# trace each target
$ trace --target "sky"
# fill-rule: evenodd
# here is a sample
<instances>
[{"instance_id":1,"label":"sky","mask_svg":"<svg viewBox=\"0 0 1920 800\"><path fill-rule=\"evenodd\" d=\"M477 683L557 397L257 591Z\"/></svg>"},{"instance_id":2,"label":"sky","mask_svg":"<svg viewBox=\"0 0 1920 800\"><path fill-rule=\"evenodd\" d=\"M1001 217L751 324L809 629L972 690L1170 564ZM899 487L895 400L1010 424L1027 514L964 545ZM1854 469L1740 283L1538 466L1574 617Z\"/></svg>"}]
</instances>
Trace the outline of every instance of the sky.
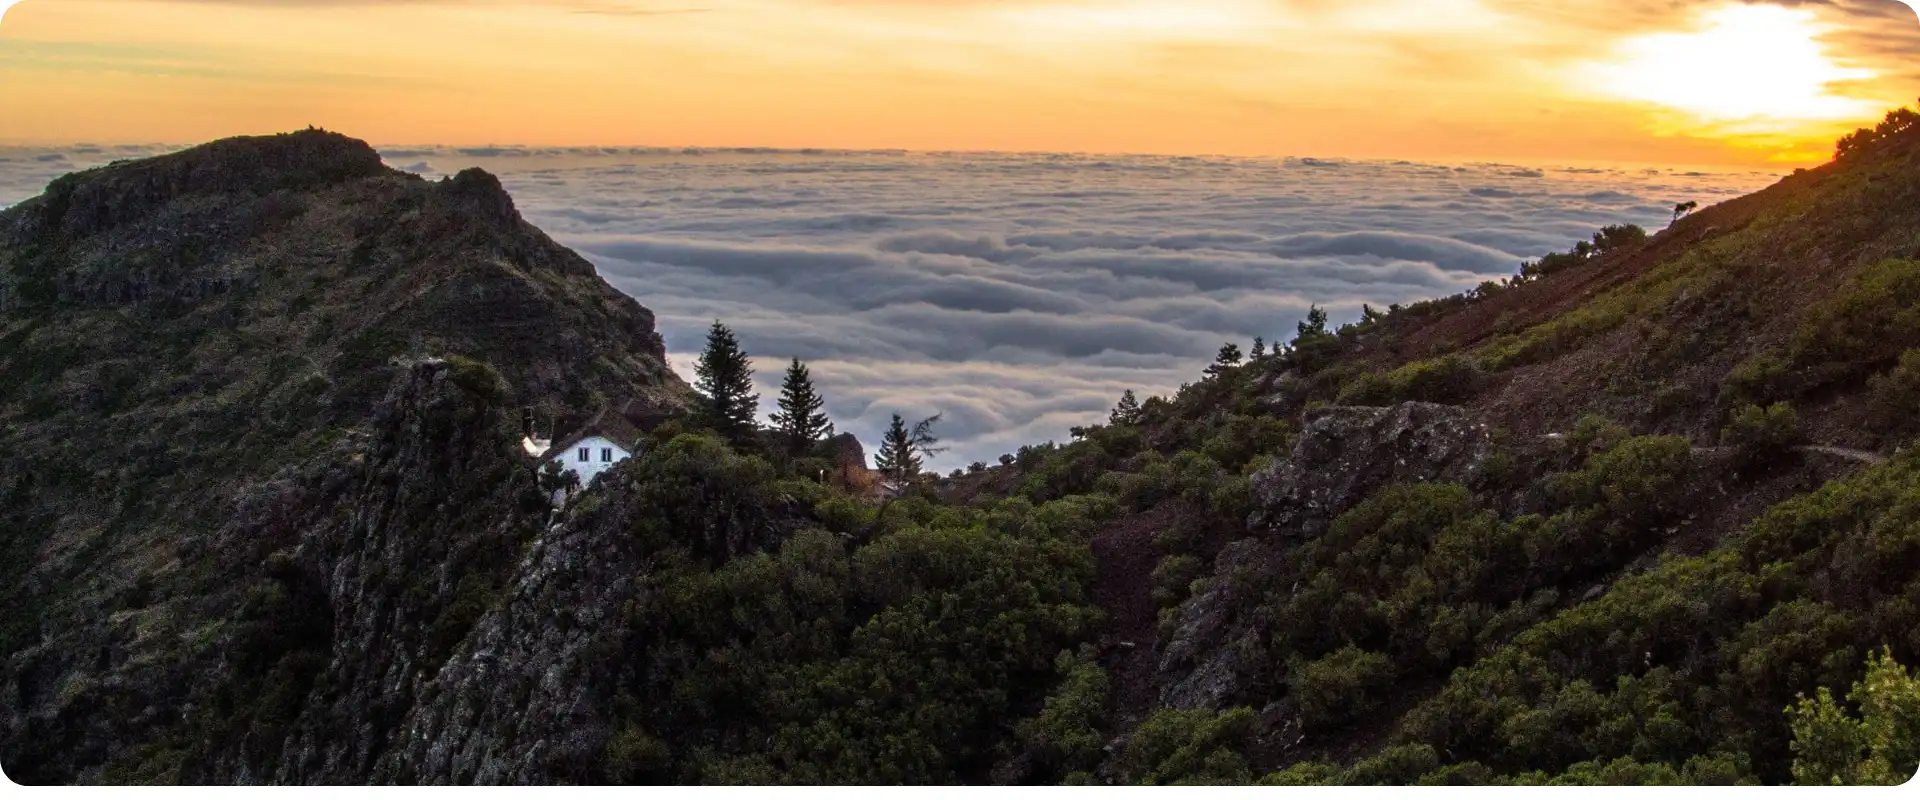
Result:
<instances>
[{"instance_id":1,"label":"sky","mask_svg":"<svg viewBox=\"0 0 1920 800\"><path fill-rule=\"evenodd\" d=\"M0 0L11 7L0 22L0 140L13 144L187 142L318 125L381 144L766 147L1320 157L1626 161L1671 164L1793 165L1823 159L1836 135L1920 95L1920 18L1893 0L695 0Z\"/></svg>"}]
</instances>

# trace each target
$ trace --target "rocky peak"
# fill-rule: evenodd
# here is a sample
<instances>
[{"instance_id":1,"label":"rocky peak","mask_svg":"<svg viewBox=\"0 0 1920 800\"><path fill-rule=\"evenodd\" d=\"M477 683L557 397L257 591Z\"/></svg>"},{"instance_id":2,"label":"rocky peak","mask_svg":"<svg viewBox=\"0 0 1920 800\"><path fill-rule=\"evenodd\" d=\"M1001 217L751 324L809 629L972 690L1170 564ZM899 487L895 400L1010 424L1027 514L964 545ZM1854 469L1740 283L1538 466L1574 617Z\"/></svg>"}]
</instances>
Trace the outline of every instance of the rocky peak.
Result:
<instances>
[{"instance_id":1,"label":"rocky peak","mask_svg":"<svg viewBox=\"0 0 1920 800\"><path fill-rule=\"evenodd\" d=\"M441 182L438 187L443 196L481 219L503 224L514 224L521 221L514 202L497 177L481 168L474 167L463 170L454 176Z\"/></svg>"},{"instance_id":2,"label":"rocky peak","mask_svg":"<svg viewBox=\"0 0 1920 800\"><path fill-rule=\"evenodd\" d=\"M135 220L186 195L261 194L282 190L304 190L389 174L378 153L365 142L315 128L294 133L225 139L164 156L114 164L64 176L52 182L44 196L20 206L28 221L16 227L16 239L30 239L46 231L70 238L85 237Z\"/></svg>"}]
</instances>

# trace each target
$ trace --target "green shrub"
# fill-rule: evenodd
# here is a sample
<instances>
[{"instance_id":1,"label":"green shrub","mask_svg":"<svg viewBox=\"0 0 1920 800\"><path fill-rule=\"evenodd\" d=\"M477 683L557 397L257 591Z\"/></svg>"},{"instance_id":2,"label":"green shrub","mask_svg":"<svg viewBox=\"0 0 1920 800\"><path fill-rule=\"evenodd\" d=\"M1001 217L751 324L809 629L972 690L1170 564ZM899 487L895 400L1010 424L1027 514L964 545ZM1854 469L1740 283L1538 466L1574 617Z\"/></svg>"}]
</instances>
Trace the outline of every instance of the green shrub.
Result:
<instances>
[{"instance_id":1,"label":"green shrub","mask_svg":"<svg viewBox=\"0 0 1920 800\"><path fill-rule=\"evenodd\" d=\"M1885 648L1868 659L1866 678L1855 684L1848 698L1861 710L1857 718L1840 705L1823 686L1811 700L1803 695L1787 711L1793 735L1792 749L1794 756L1792 771L1795 782L1804 785L1899 785L1913 778L1920 765L1920 676L1910 674Z\"/></svg>"},{"instance_id":2,"label":"green shrub","mask_svg":"<svg viewBox=\"0 0 1920 800\"><path fill-rule=\"evenodd\" d=\"M1645 436L1630 438L1589 458L1583 470L1562 476L1557 485L1571 504L1593 508L1622 523L1640 526L1652 525L1679 510L1684 502L1685 479L1692 465L1692 446L1685 438L1674 436Z\"/></svg>"},{"instance_id":3,"label":"green shrub","mask_svg":"<svg viewBox=\"0 0 1920 800\"><path fill-rule=\"evenodd\" d=\"M1231 415L1200 447L1200 452L1212 459L1226 470L1239 472L1253 459L1289 449L1294 439L1294 430L1287 422L1270 416L1235 415Z\"/></svg>"},{"instance_id":4,"label":"green shrub","mask_svg":"<svg viewBox=\"0 0 1920 800\"><path fill-rule=\"evenodd\" d=\"M1436 770L1439 765L1438 755L1432 747L1422 744L1389 747L1370 757L1358 761L1347 773L1345 781L1348 785L1363 786L1409 786L1415 784L1421 777Z\"/></svg>"},{"instance_id":5,"label":"green shrub","mask_svg":"<svg viewBox=\"0 0 1920 800\"><path fill-rule=\"evenodd\" d=\"M1259 781L1259 785L1266 786L1339 786L1345 784L1345 771L1336 765L1313 761L1302 761L1294 764L1285 769L1268 774Z\"/></svg>"},{"instance_id":6,"label":"green shrub","mask_svg":"<svg viewBox=\"0 0 1920 800\"><path fill-rule=\"evenodd\" d=\"M1785 403L1775 403L1764 408L1753 404L1743 404L1732 412L1728 424L1721 429L1719 439L1721 446L1734 449L1743 463L1758 464L1773 460L1789 453L1801 440L1797 415L1792 407Z\"/></svg>"},{"instance_id":7,"label":"green shrub","mask_svg":"<svg viewBox=\"0 0 1920 800\"><path fill-rule=\"evenodd\" d=\"M1781 353L1769 350L1761 352L1742 361L1732 369L1723 382L1723 391L1734 400L1758 403L1792 395L1793 388L1793 369Z\"/></svg>"},{"instance_id":8,"label":"green shrub","mask_svg":"<svg viewBox=\"0 0 1920 800\"><path fill-rule=\"evenodd\" d=\"M609 783L620 785L636 785L662 781L669 778L672 761L671 749L664 743L636 725L628 724L622 726L606 743L602 763Z\"/></svg>"},{"instance_id":9,"label":"green shrub","mask_svg":"<svg viewBox=\"0 0 1920 800\"><path fill-rule=\"evenodd\" d=\"M1254 718L1251 709L1240 708L1219 712L1203 709L1187 710L1162 708L1155 711L1134 730L1119 757L1118 765L1125 782L1141 785L1239 785L1251 782L1252 776L1243 751Z\"/></svg>"},{"instance_id":10,"label":"green shrub","mask_svg":"<svg viewBox=\"0 0 1920 800\"><path fill-rule=\"evenodd\" d=\"M1312 732L1324 731L1358 718L1374 709L1379 699L1379 694L1390 685L1394 677L1393 665L1386 655L1348 646L1317 660L1296 665L1289 680L1290 693L1304 730Z\"/></svg>"},{"instance_id":11,"label":"green shrub","mask_svg":"<svg viewBox=\"0 0 1920 800\"><path fill-rule=\"evenodd\" d=\"M1458 403L1470 399L1483 383L1481 369L1472 359L1456 354L1437 359L1411 363L1384 374L1376 373L1359 376L1343 387L1336 402L1343 405L1386 405L1409 401L1440 403Z\"/></svg>"},{"instance_id":12,"label":"green shrub","mask_svg":"<svg viewBox=\"0 0 1920 800\"><path fill-rule=\"evenodd\" d=\"M455 355L447 358L450 380L461 389L488 404L496 406L505 403L507 390L505 379L490 365L480 360Z\"/></svg>"},{"instance_id":13,"label":"green shrub","mask_svg":"<svg viewBox=\"0 0 1920 800\"><path fill-rule=\"evenodd\" d=\"M1789 343L1793 362L1799 365L1842 364L1871 360L1880 354L1891 355L1920 344L1920 260L1892 259L1871 265L1839 292L1810 309Z\"/></svg>"},{"instance_id":14,"label":"green shrub","mask_svg":"<svg viewBox=\"0 0 1920 800\"><path fill-rule=\"evenodd\" d=\"M1104 724L1109 684L1105 671L1091 659L1063 651L1056 660L1055 669L1064 677L1059 686L1047 697L1040 713L1018 725L1018 736L1044 777L1060 780L1072 773L1090 771L1101 761L1107 737L1101 730Z\"/></svg>"},{"instance_id":15,"label":"green shrub","mask_svg":"<svg viewBox=\"0 0 1920 800\"><path fill-rule=\"evenodd\" d=\"M1871 379L1870 388L1874 402L1884 416L1897 424L1908 424L1913 417L1920 416L1920 347L1903 352L1894 368Z\"/></svg>"},{"instance_id":16,"label":"green shrub","mask_svg":"<svg viewBox=\"0 0 1920 800\"><path fill-rule=\"evenodd\" d=\"M1189 596L1191 583L1199 578L1204 571L1205 565L1201 559L1191 554L1182 554L1165 557L1158 564L1152 574L1154 600L1159 608L1169 608L1182 602Z\"/></svg>"}]
</instances>

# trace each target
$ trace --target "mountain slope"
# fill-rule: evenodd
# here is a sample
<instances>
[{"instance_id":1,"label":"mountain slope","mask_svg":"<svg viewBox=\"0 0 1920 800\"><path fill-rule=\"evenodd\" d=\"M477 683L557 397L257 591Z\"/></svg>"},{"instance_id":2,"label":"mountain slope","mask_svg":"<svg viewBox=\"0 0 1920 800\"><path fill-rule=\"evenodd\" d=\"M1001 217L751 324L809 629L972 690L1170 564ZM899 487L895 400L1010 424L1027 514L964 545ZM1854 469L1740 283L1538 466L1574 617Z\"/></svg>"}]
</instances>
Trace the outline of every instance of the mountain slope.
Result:
<instances>
[{"instance_id":1,"label":"mountain slope","mask_svg":"<svg viewBox=\"0 0 1920 800\"><path fill-rule=\"evenodd\" d=\"M1131 558L1099 576L1098 586L1153 585L1162 609L1157 639L1106 652L1117 685L1107 731L1152 736L1163 759L1168 738L1214 754L1215 766L1110 760L1107 775L1122 780L1221 780L1273 770L1273 782L1789 781L1787 707L1798 693L1847 688L1882 645L1909 665L1920 655L1913 601L1920 589L1920 541L1912 538L1913 457L1900 452L1920 426L1920 125L1898 111L1841 160L1692 215L1653 237L1617 230L1469 294L1390 310L1334 332L1307 323L1284 351L1210 368L1210 377L1062 445L1023 449L1011 468L955 481L955 500L1010 494L1036 501L1090 492L1112 496L1158 527L1159 564L1149 573Z\"/></svg>"},{"instance_id":2,"label":"mountain slope","mask_svg":"<svg viewBox=\"0 0 1920 800\"><path fill-rule=\"evenodd\" d=\"M353 487L367 459L407 438L376 421L399 415L420 424L427 403L404 390L423 358L456 358L450 369L461 431L415 430L436 448L461 444L477 454L415 453L392 477L430 495L391 499L392 513L460 518L460 487L488 497L515 495L466 475L418 475L462 457L460 470L510 468L493 438L517 440L517 405L539 406L548 418L589 412L603 402L634 397L668 410L684 405L690 391L670 372L650 313L600 280L589 264L521 220L496 178L476 170L436 183L385 168L370 146L335 134L310 132L227 140L162 157L61 177L41 196L0 213L0 410L0 522L6 531L0 588L0 681L12 688L0 742L11 776L34 782L101 778L100 766L240 687L211 680L231 668L273 670L275 663L235 667L236 615L265 591L317 630L344 623L342 608L309 608L332 580L317 559L295 566L286 557L320 520L375 512L374 486ZM457 538L407 544L436 551L411 566L445 566L441 558L500 558ZM260 779L238 766L213 764L177 779ZM512 539L528 524L502 512L490 537ZM419 538L432 526L422 520L402 528Z\"/></svg>"},{"instance_id":3,"label":"mountain slope","mask_svg":"<svg viewBox=\"0 0 1920 800\"><path fill-rule=\"evenodd\" d=\"M1920 456L1906 452L1920 406L1920 137L1910 113L1848 143L1844 158L1650 235L1617 228L1473 293L1392 310L1335 331L1310 318L1282 351L1215 363L1200 381L966 477L921 480L879 504L814 480L816 465L696 427L645 313L516 217L496 181L479 172L436 184L385 171L361 144L319 132L234 141L64 179L41 198L0 214L0 361L5 481L0 488L6 618L0 620L0 763L25 782L531 783L1693 783L1881 780L1920 761L1919 683L1878 673L1894 723L1877 753L1833 720L1785 714L1798 694L1847 689L1880 647L1904 664L1920 659ZM644 449L556 511L516 443L518 405L574 416L630 395L667 412ZM1821 759L1796 758L1795 737L1820 737Z\"/></svg>"}]
</instances>

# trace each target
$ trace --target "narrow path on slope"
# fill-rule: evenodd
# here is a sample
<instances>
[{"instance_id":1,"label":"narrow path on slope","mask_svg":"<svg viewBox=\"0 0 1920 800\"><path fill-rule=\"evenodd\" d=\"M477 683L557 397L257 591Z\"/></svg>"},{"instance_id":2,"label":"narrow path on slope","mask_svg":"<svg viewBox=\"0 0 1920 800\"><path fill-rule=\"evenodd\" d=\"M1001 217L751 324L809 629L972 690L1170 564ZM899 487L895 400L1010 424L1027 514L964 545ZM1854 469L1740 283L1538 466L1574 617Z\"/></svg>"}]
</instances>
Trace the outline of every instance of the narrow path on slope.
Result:
<instances>
[{"instance_id":1,"label":"narrow path on slope","mask_svg":"<svg viewBox=\"0 0 1920 800\"><path fill-rule=\"evenodd\" d=\"M1883 465L1890 462L1890 457L1879 453L1855 449L1821 445L1803 445L1792 448L1797 453L1817 453L1869 465ZM1697 455L1711 455L1720 453L1728 449L1724 447L1711 447L1695 446L1692 451ZM1540 438L1557 439L1564 438L1564 433L1547 433Z\"/></svg>"},{"instance_id":2,"label":"narrow path on slope","mask_svg":"<svg viewBox=\"0 0 1920 800\"><path fill-rule=\"evenodd\" d=\"M1889 457L1873 452L1847 448L1817 445L1805 445L1792 448L1795 452L1824 454L1845 460L1868 465L1884 465L1890 461ZM1693 452L1697 455L1712 455L1721 453L1729 449L1725 447L1694 447Z\"/></svg>"},{"instance_id":3,"label":"narrow path on slope","mask_svg":"<svg viewBox=\"0 0 1920 800\"><path fill-rule=\"evenodd\" d=\"M1889 462L1889 457L1871 452L1845 448L1809 445L1795 448L1799 452L1811 452L1825 454L1848 460L1871 465L1882 465Z\"/></svg>"}]
</instances>

